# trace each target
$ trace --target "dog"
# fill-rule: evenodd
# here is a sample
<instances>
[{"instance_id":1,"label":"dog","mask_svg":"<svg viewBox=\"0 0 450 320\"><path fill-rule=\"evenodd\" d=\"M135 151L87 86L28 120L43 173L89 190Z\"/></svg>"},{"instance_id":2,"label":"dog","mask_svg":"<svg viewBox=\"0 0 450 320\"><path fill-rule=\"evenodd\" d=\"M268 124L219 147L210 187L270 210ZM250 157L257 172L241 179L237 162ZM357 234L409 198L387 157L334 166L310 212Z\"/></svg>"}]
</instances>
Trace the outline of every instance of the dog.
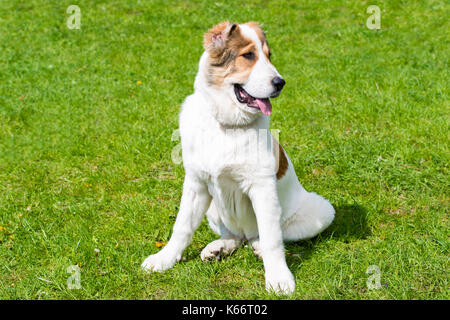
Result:
<instances>
[{"instance_id":1,"label":"dog","mask_svg":"<svg viewBox=\"0 0 450 320\"><path fill-rule=\"evenodd\" d=\"M333 206L320 195L306 191L299 182L290 158L269 131L269 121L272 110L270 99L279 96L286 82L271 62L271 52L264 32L258 23L252 22L241 24L224 21L210 29L204 36L203 46L205 50L201 57L194 85L194 93L184 100L179 119L183 164L186 170L180 206L171 237L166 246L157 253L146 258L141 267L146 271L161 272L170 268L181 259L183 251L190 243L194 232L200 224L205 214L212 230L221 238L211 242L201 251L201 260L209 260L230 254L245 241L264 262L266 290L281 294L291 294L295 289L295 280L286 263L283 242L312 238L324 230L332 223L335 213Z\"/></svg>"}]
</instances>

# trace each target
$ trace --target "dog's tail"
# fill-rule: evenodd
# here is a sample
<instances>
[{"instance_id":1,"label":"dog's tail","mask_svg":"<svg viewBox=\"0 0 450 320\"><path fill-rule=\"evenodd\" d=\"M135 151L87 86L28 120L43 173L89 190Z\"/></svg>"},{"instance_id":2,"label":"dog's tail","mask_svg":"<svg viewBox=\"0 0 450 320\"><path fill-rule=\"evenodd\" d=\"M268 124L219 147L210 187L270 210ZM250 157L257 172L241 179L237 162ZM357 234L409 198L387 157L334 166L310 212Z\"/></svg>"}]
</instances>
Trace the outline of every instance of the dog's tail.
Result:
<instances>
[{"instance_id":1,"label":"dog's tail","mask_svg":"<svg viewBox=\"0 0 450 320\"><path fill-rule=\"evenodd\" d=\"M312 238L322 232L332 223L335 215L335 210L329 201L317 194L304 191L301 195L299 204L299 208L295 213L282 223L282 227L283 237L285 241L293 241Z\"/></svg>"}]
</instances>

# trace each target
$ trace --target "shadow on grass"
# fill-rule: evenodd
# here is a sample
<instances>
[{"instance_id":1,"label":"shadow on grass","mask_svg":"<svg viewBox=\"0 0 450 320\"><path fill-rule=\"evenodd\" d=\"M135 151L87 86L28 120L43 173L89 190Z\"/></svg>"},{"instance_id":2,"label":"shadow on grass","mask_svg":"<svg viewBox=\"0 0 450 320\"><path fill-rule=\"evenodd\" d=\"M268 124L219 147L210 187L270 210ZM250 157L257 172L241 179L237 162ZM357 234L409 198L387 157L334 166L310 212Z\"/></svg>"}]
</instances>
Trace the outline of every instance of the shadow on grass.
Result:
<instances>
[{"instance_id":1,"label":"shadow on grass","mask_svg":"<svg viewBox=\"0 0 450 320\"><path fill-rule=\"evenodd\" d=\"M315 247L322 242L333 240L338 242L349 243L355 240L367 238L371 233L367 223L367 209L359 204L355 203L354 204L334 205L336 213L333 223L322 233L311 239L286 244L287 260L290 267L294 266L299 263L298 256L300 256L301 261L308 259L314 252Z\"/></svg>"},{"instance_id":2,"label":"shadow on grass","mask_svg":"<svg viewBox=\"0 0 450 320\"><path fill-rule=\"evenodd\" d=\"M367 223L367 209L357 203L349 205L343 205L335 206L336 214L335 219L329 228L321 235L319 235L322 239L331 238L348 243L352 240L357 239L366 239L371 233Z\"/></svg>"}]
</instances>

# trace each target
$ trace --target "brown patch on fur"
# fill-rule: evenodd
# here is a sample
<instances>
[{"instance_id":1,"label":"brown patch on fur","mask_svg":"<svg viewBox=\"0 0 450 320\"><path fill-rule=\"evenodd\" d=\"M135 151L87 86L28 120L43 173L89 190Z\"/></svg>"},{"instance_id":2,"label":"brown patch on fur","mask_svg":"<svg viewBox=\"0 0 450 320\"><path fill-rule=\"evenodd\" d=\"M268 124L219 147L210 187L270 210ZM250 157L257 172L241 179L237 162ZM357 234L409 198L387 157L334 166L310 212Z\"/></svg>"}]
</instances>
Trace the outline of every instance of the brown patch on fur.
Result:
<instances>
[{"instance_id":1,"label":"brown patch on fur","mask_svg":"<svg viewBox=\"0 0 450 320\"><path fill-rule=\"evenodd\" d=\"M284 149L282 147L274 137L273 140L273 145L274 155L277 160L277 170L276 174L277 180L279 180L285 175L289 165Z\"/></svg>"},{"instance_id":2,"label":"brown patch on fur","mask_svg":"<svg viewBox=\"0 0 450 320\"><path fill-rule=\"evenodd\" d=\"M258 53L252 40L243 36L238 24L235 24L228 21L224 21L210 29L204 36L204 40L203 44L205 49L209 54L209 67L207 71L207 78L210 85L219 86L223 84L224 79L232 74L235 79L244 81L249 75L258 58ZM245 58L241 55L250 51L253 51L255 58L251 60Z\"/></svg>"},{"instance_id":3,"label":"brown patch on fur","mask_svg":"<svg viewBox=\"0 0 450 320\"><path fill-rule=\"evenodd\" d=\"M258 59L258 53L256 49L255 45L252 40L251 44L243 48L236 47L235 49L237 53L235 60L231 67L229 71L226 75L233 74L234 78L243 80L248 78L253 67ZM242 56L244 54L249 52L253 52L255 56L253 60L250 60Z\"/></svg>"}]
</instances>

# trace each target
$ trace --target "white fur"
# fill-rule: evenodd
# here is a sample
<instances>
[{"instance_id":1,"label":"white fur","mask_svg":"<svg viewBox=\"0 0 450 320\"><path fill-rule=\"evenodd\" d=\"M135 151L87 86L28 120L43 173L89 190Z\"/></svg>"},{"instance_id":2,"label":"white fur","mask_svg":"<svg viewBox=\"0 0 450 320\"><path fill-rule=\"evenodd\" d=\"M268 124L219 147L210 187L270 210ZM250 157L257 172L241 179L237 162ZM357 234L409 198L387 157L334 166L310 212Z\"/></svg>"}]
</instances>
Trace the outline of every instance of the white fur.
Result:
<instances>
[{"instance_id":1,"label":"white fur","mask_svg":"<svg viewBox=\"0 0 450 320\"><path fill-rule=\"evenodd\" d=\"M194 84L195 92L184 101L180 117L180 127L183 161L186 173L180 207L171 238L167 245L157 254L149 256L142 264L142 268L149 271L163 271L171 267L181 259L182 252L190 243L194 232L206 213L210 226L222 238L212 242L202 251L201 258L207 260L222 254L229 254L239 246L242 241L249 241L257 254L261 255L264 264L267 290L272 290L281 294L291 294L295 288L294 278L287 266L284 253L283 241L292 241L313 237L330 225L334 217L334 210L330 203L319 195L305 191L297 179L292 163L288 158L288 170L279 181L275 176L278 166L272 150L264 147L267 141L272 141L269 129L269 118L261 113L238 102L233 91L232 81L219 89L213 88L206 83L205 71L208 55L205 51L200 61L199 70ZM259 45L260 55L264 60L257 62L244 88L251 94L269 96L270 80L279 73L264 56ZM239 25L246 36L257 39L256 33L250 27Z\"/></svg>"}]
</instances>

